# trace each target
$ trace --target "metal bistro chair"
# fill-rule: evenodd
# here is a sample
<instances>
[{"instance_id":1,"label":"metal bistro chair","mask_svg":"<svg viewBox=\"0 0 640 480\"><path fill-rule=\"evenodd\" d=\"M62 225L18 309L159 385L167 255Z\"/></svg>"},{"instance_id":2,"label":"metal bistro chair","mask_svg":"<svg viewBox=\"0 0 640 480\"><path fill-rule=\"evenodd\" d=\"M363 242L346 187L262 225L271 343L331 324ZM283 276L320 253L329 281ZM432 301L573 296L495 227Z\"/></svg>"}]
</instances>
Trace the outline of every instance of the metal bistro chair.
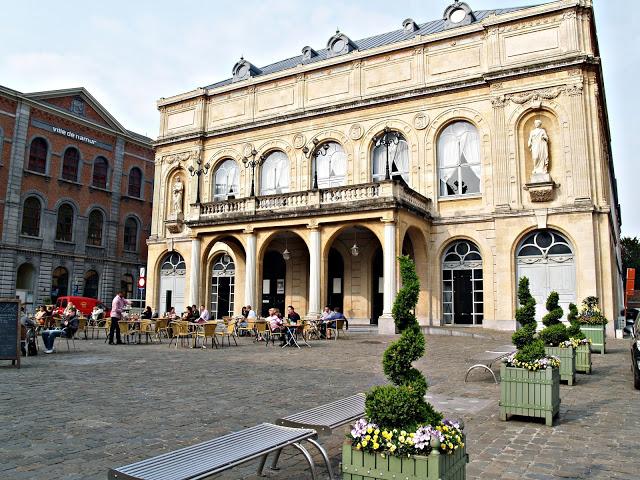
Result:
<instances>
[{"instance_id":1,"label":"metal bistro chair","mask_svg":"<svg viewBox=\"0 0 640 480\"><path fill-rule=\"evenodd\" d=\"M189 338L191 334L189 331L189 323L185 321L176 321L171 323L172 332L172 336L170 340L169 346L171 346L171 342L175 339L176 345L176 350L178 347L178 340L182 340L185 338Z\"/></svg>"},{"instance_id":2,"label":"metal bistro chair","mask_svg":"<svg viewBox=\"0 0 640 480\"><path fill-rule=\"evenodd\" d=\"M275 332L272 330L271 325L269 321L266 322L267 331L267 335L265 343L267 347L270 341L275 345L275 339L277 338L281 338L285 334L282 330Z\"/></svg>"},{"instance_id":3,"label":"metal bistro chair","mask_svg":"<svg viewBox=\"0 0 640 480\"><path fill-rule=\"evenodd\" d=\"M344 331L343 332L344 327L345 321L344 319L337 319L335 320L331 320L327 325L326 331L329 338L334 334L335 334L334 340L337 340L340 331L342 331L344 336Z\"/></svg>"},{"instance_id":4,"label":"metal bistro chair","mask_svg":"<svg viewBox=\"0 0 640 480\"><path fill-rule=\"evenodd\" d=\"M154 331L152 325L152 320L148 319L143 319L140 321L139 334L140 336L145 335L146 337L146 342L148 343L150 338L153 344Z\"/></svg>"},{"instance_id":5,"label":"metal bistro chair","mask_svg":"<svg viewBox=\"0 0 640 480\"><path fill-rule=\"evenodd\" d=\"M127 337L126 338L126 342L130 344L130 337L133 333L133 328L129 328L134 326L130 325L128 321L124 320L120 320L119 319L118 324L120 331L121 338Z\"/></svg>"},{"instance_id":6,"label":"metal bistro chair","mask_svg":"<svg viewBox=\"0 0 640 480\"><path fill-rule=\"evenodd\" d=\"M229 321L224 327L223 331L216 330L216 336L222 337L220 343L223 348L224 344L224 338L226 337L228 340L229 346L231 346L230 339L233 338L236 346L238 345L237 343L235 329L235 324L233 321Z\"/></svg>"},{"instance_id":7,"label":"metal bistro chair","mask_svg":"<svg viewBox=\"0 0 640 480\"><path fill-rule=\"evenodd\" d=\"M164 318L155 319L155 335L160 344L161 340L163 333L165 338L169 338L168 325L168 319Z\"/></svg>"},{"instance_id":8,"label":"metal bistro chair","mask_svg":"<svg viewBox=\"0 0 640 480\"><path fill-rule=\"evenodd\" d=\"M238 323L235 325L237 325L237 329L236 330L238 335L240 335L244 333L247 334L251 335L254 329L256 323L255 320L251 319L251 320L247 319L246 321L247 325L243 327L238 325Z\"/></svg>"},{"instance_id":9,"label":"metal bistro chair","mask_svg":"<svg viewBox=\"0 0 640 480\"><path fill-rule=\"evenodd\" d=\"M216 337L217 322L209 322L201 325L199 330L196 334L196 338L202 338L202 349L207 347L205 346L207 338L211 338L211 346L217 349L218 347L218 343Z\"/></svg>"},{"instance_id":10,"label":"metal bistro chair","mask_svg":"<svg viewBox=\"0 0 640 480\"><path fill-rule=\"evenodd\" d=\"M255 324L254 331L255 335L254 342L258 342L261 339L266 340L266 338L267 326L265 321L256 321Z\"/></svg>"},{"instance_id":11,"label":"metal bistro chair","mask_svg":"<svg viewBox=\"0 0 640 480\"><path fill-rule=\"evenodd\" d=\"M77 330L75 334L79 334L81 331L84 335L84 339L88 341L87 330L87 318L83 317L79 317L78 329Z\"/></svg>"},{"instance_id":12,"label":"metal bistro chair","mask_svg":"<svg viewBox=\"0 0 640 480\"><path fill-rule=\"evenodd\" d=\"M107 343L108 340L111 323L111 317L107 318L102 326L103 330L104 328L105 335L105 339L104 343Z\"/></svg>"}]
</instances>

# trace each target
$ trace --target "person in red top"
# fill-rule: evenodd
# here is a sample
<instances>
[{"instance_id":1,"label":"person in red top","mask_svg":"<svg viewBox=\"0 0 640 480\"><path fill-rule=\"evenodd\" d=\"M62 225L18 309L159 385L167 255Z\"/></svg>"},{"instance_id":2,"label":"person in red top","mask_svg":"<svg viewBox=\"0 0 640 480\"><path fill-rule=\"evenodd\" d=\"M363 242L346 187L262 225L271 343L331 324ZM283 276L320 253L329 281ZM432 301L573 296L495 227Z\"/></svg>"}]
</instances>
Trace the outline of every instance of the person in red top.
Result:
<instances>
[{"instance_id":1,"label":"person in red top","mask_svg":"<svg viewBox=\"0 0 640 480\"><path fill-rule=\"evenodd\" d=\"M114 344L114 331L116 338L116 344L123 344L121 338L121 334L118 322L122 319L122 316L124 308L129 302L124 298L125 292L120 290L114 298L112 302L111 313L111 323L109 335L109 344L112 345Z\"/></svg>"}]
</instances>

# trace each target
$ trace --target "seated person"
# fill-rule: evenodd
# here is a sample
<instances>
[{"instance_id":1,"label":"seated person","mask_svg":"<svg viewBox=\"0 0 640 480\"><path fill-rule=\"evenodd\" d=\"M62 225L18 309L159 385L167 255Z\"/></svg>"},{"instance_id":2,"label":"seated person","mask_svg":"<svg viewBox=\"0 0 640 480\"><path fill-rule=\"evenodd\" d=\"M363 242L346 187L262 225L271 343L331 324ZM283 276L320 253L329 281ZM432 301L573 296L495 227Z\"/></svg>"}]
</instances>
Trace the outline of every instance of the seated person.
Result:
<instances>
[{"instance_id":1,"label":"seated person","mask_svg":"<svg viewBox=\"0 0 640 480\"><path fill-rule=\"evenodd\" d=\"M79 325L79 319L77 313L76 308L72 307L63 321L63 328L60 329L46 330L42 332L42 337L45 348L45 353L48 354L53 353L53 349L55 338L62 336L69 338L73 338L73 336L77 330Z\"/></svg>"},{"instance_id":2,"label":"seated person","mask_svg":"<svg viewBox=\"0 0 640 480\"><path fill-rule=\"evenodd\" d=\"M153 314L152 310L150 306L146 306L145 310L142 313L140 318L143 319L151 319Z\"/></svg>"},{"instance_id":3,"label":"seated person","mask_svg":"<svg viewBox=\"0 0 640 480\"><path fill-rule=\"evenodd\" d=\"M195 322L197 322L200 316L200 312L195 304L193 305L192 306L192 315L190 321Z\"/></svg>"},{"instance_id":4,"label":"seated person","mask_svg":"<svg viewBox=\"0 0 640 480\"><path fill-rule=\"evenodd\" d=\"M283 324L282 320L278 314L279 310L276 308L269 308L269 317L266 318L266 320L269 324L271 332L278 333L283 331ZM282 335L282 341L281 345L284 345L284 338Z\"/></svg>"},{"instance_id":5,"label":"seated person","mask_svg":"<svg viewBox=\"0 0 640 480\"><path fill-rule=\"evenodd\" d=\"M165 317L169 319L170 321L175 320L179 317L178 316L176 312L175 307L171 307L169 313L168 311L165 315Z\"/></svg>"},{"instance_id":6,"label":"seated person","mask_svg":"<svg viewBox=\"0 0 640 480\"><path fill-rule=\"evenodd\" d=\"M182 320L191 321L191 320L193 316L193 308L190 306L186 306L187 310L182 314Z\"/></svg>"},{"instance_id":7,"label":"seated person","mask_svg":"<svg viewBox=\"0 0 640 480\"><path fill-rule=\"evenodd\" d=\"M55 326L55 322L53 316L53 306L49 306L46 310L45 319L44 323L45 327L50 328Z\"/></svg>"},{"instance_id":8,"label":"seated person","mask_svg":"<svg viewBox=\"0 0 640 480\"><path fill-rule=\"evenodd\" d=\"M38 309L35 315L35 320L38 325L43 326L45 323L45 319L47 312L46 308L43 304Z\"/></svg>"},{"instance_id":9,"label":"seated person","mask_svg":"<svg viewBox=\"0 0 640 480\"><path fill-rule=\"evenodd\" d=\"M257 320L257 315L255 311L253 310L251 305L247 305L246 308L247 313L246 318L249 319Z\"/></svg>"},{"instance_id":10,"label":"seated person","mask_svg":"<svg viewBox=\"0 0 640 480\"><path fill-rule=\"evenodd\" d=\"M300 315L296 311L292 305L288 306L287 317L288 322L292 325L298 325L298 323L301 319ZM292 335L292 331L289 329L285 329L285 341L287 344L290 340L290 336Z\"/></svg>"},{"instance_id":11,"label":"seated person","mask_svg":"<svg viewBox=\"0 0 640 480\"><path fill-rule=\"evenodd\" d=\"M39 324L33 320L27 315L24 307L21 307L20 322L22 327L21 340L20 345L22 356L27 356L26 346L27 340L26 336L27 334L27 330L31 328L35 329Z\"/></svg>"},{"instance_id":12,"label":"seated person","mask_svg":"<svg viewBox=\"0 0 640 480\"><path fill-rule=\"evenodd\" d=\"M75 311L75 307L72 302L68 302L68 303L66 307L63 312L63 318L68 317L66 316L70 315L71 310L74 309Z\"/></svg>"},{"instance_id":13,"label":"seated person","mask_svg":"<svg viewBox=\"0 0 640 480\"><path fill-rule=\"evenodd\" d=\"M210 320L210 315L208 311L203 304L200 307L200 312L199 317L197 321L199 323L204 323Z\"/></svg>"},{"instance_id":14,"label":"seated person","mask_svg":"<svg viewBox=\"0 0 640 480\"><path fill-rule=\"evenodd\" d=\"M98 321L104 317L104 306L100 304L96 304L93 309L91 313L91 319L95 325Z\"/></svg>"},{"instance_id":15,"label":"seated person","mask_svg":"<svg viewBox=\"0 0 640 480\"><path fill-rule=\"evenodd\" d=\"M319 328L320 328L321 339L323 337L327 338L326 337L326 332L327 322L332 315L333 313L330 306L326 305L328 306L325 306L321 315Z\"/></svg>"}]
</instances>

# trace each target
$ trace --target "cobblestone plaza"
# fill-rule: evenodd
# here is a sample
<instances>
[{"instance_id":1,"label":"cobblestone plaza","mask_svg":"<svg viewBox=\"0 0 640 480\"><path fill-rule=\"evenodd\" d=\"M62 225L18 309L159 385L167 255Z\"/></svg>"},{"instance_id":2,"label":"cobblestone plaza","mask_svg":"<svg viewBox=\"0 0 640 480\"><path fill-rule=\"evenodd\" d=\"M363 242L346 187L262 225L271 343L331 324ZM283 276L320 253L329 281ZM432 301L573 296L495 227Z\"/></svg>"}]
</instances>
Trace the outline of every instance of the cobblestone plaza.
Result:
<instances>
[{"instance_id":1,"label":"cobblestone plaza","mask_svg":"<svg viewBox=\"0 0 640 480\"><path fill-rule=\"evenodd\" d=\"M101 340L76 341L77 351L67 352L65 343L59 344L56 354L24 358L20 371L4 363L0 367L0 478L4 480L105 479L109 468L127 464L263 422L272 422L277 418L356 393L385 382L381 367L382 352L394 337L353 332L337 341L312 341L312 349L282 349L240 337L238 347L219 349L169 349L168 344L109 346ZM499 388L486 372L474 372L464 384L464 374L473 357L510 342L509 334L487 330L475 330L477 336L427 336L427 353L416 365L428 377L431 401L448 416L462 418L466 425L470 462L466 472L470 479L638 479L640 468L638 446L640 391L634 390L628 359L628 340L609 340L607 356L594 355L594 374L578 376L577 386L561 386L561 411L552 428L534 422L514 420L500 422L498 412ZM280 471L266 470L267 477L277 479L312 478L303 457L292 449L283 451ZM343 435L337 431L331 437L321 437L337 472ZM257 461L235 468L216 479L254 479ZM328 478L318 455L316 461L320 478Z\"/></svg>"}]
</instances>

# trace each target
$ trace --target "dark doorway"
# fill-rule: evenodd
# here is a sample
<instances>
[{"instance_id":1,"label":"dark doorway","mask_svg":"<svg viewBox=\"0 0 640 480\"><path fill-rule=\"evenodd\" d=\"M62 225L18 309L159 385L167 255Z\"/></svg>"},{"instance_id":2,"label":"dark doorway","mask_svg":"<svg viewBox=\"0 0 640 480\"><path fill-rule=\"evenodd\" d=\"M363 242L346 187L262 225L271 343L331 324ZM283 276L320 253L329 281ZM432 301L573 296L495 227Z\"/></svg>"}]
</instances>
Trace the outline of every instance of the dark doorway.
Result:
<instances>
[{"instance_id":1,"label":"dark doorway","mask_svg":"<svg viewBox=\"0 0 640 480\"><path fill-rule=\"evenodd\" d=\"M165 303L165 307L164 311L168 313L169 312L171 311L172 303L172 291L170 290L166 290L165 293L165 299L166 297Z\"/></svg>"},{"instance_id":2,"label":"dark doorway","mask_svg":"<svg viewBox=\"0 0 640 480\"><path fill-rule=\"evenodd\" d=\"M285 308L285 291L286 263L280 252L273 251L269 251L264 255L263 266L263 279L261 315L267 317L269 308L278 308L283 315L286 313Z\"/></svg>"},{"instance_id":3,"label":"dark doorway","mask_svg":"<svg viewBox=\"0 0 640 480\"><path fill-rule=\"evenodd\" d=\"M454 303L455 307L454 316L454 320L455 324L466 325L473 325L473 305L472 282L472 270L453 270L454 296Z\"/></svg>"},{"instance_id":4,"label":"dark doorway","mask_svg":"<svg viewBox=\"0 0 640 480\"><path fill-rule=\"evenodd\" d=\"M96 298L98 298L99 277L97 272L93 270L85 272L84 281L84 291L83 293L85 297Z\"/></svg>"},{"instance_id":5,"label":"dark doorway","mask_svg":"<svg viewBox=\"0 0 640 480\"><path fill-rule=\"evenodd\" d=\"M372 268L372 277L371 281L372 285L372 293L371 297L372 301L371 322L373 324L378 324L378 318L382 315L384 303L383 284L383 254L382 249L378 247L373 257Z\"/></svg>"},{"instance_id":6,"label":"dark doorway","mask_svg":"<svg viewBox=\"0 0 640 480\"><path fill-rule=\"evenodd\" d=\"M339 307L343 310L344 286L344 265L342 256L336 249L331 248L329 253L328 270L327 301L326 305L333 307L331 308Z\"/></svg>"},{"instance_id":7,"label":"dark doorway","mask_svg":"<svg viewBox=\"0 0 640 480\"><path fill-rule=\"evenodd\" d=\"M57 267L53 272L52 276L51 297L51 303L55 303L58 297L63 296L67 296L68 294L69 274L66 268L62 267Z\"/></svg>"}]
</instances>

